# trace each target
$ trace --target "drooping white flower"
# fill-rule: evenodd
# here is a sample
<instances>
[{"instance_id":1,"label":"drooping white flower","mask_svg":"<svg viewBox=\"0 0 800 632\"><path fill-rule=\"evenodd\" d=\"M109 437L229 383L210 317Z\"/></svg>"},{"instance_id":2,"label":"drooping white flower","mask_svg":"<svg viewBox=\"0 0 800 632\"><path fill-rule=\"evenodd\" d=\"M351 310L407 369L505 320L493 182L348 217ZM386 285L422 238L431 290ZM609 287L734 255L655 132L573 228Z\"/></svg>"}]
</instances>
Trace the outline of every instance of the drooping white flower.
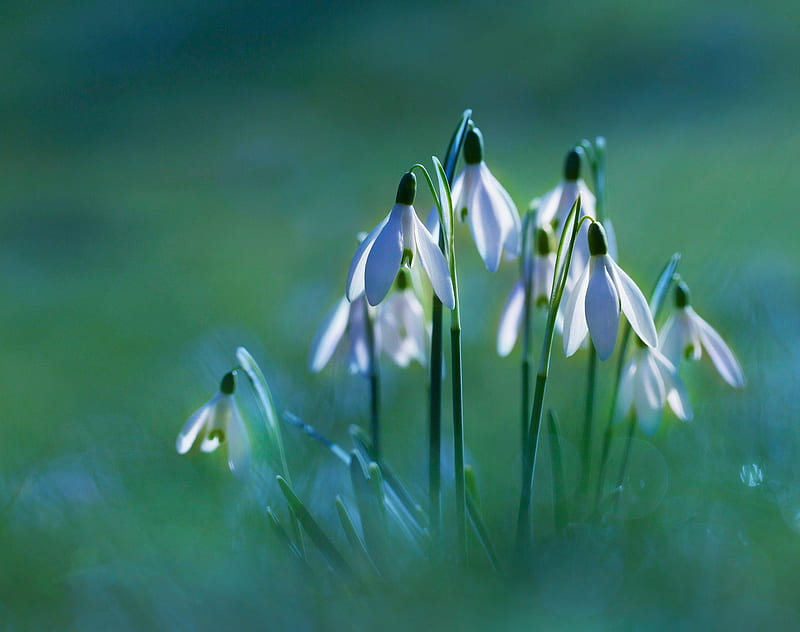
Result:
<instances>
[{"instance_id":1,"label":"drooping white flower","mask_svg":"<svg viewBox=\"0 0 800 632\"><path fill-rule=\"evenodd\" d=\"M713 327L697 314L690 304L689 289L683 281L677 284L675 297L676 309L669 317L661 332L659 348L666 357L677 366L682 359L700 360L704 348L718 372L727 383L736 388L744 388L746 381L741 366L732 351Z\"/></svg>"},{"instance_id":2,"label":"drooping white flower","mask_svg":"<svg viewBox=\"0 0 800 632\"><path fill-rule=\"evenodd\" d=\"M678 418L685 421L691 420L693 414L686 390L673 364L656 349L645 345L638 339L639 347L623 371L620 381L616 415L619 420L633 408L641 428L648 435L654 434L660 422L665 404L669 403L670 407Z\"/></svg>"},{"instance_id":3,"label":"drooping white flower","mask_svg":"<svg viewBox=\"0 0 800 632\"><path fill-rule=\"evenodd\" d=\"M386 300L376 307L369 306L363 294L351 302L343 297L326 317L316 334L311 348L309 363L312 372L319 372L326 366L336 351L346 345L350 371L365 376L372 375L370 344L375 343L375 358L382 353L390 357L394 363L401 367L405 367L415 360L424 366L427 360L428 334L423 308L412 287L409 272L401 269L397 277L396 288ZM369 333L370 319L372 328L373 342L370 342Z\"/></svg>"},{"instance_id":4,"label":"drooping white flower","mask_svg":"<svg viewBox=\"0 0 800 632\"><path fill-rule=\"evenodd\" d=\"M608 245L604 230L599 222L592 222L588 227L587 238L590 255L588 264L570 291L564 314L563 333L563 348L566 356L573 355L589 333L600 360L607 360L613 352L617 337L620 311L625 314L635 333L649 346L656 347L658 339L650 309L642 293L633 281L608 254Z\"/></svg>"},{"instance_id":5,"label":"drooping white flower","mask_svg":"<svg viewBox=\"0 0 800 632\"><path fill-rule=\"evenodd\" d=\"M225 443L228 447L228 464L231 471L238 475L244 474L250 464L250 444L246 428L240 415L233 396L235 389L235 378L233 373L229 372L222 378L219 391L189 418L181 430L176 441L176 449L179 454L185 454L200 441L199 449L206 453L212 452Z\"/></svg>"},{"instance_id":6,"label":"drooping white flower","mask_svg":"<svg viewBox=\"0 0 800 632\"><path fill-rule=\"evenodd\" d=\"M346 295L351 302L364 292L370 305L376 305L382 301L390 289L401 266L413 266L419 260L442 304L452 310L455 304L453 288L447 261L425 225L419 220L413 206L416 190L416 179L413 173L408 172L402 177L397 193L396 202L389 214L362 242L355 254L348 271Z\"/></svg>"},{"instance_id":7,"label":"drooping white flower","mask_svg":"<svg viewBox=\"0 0 800 632\"><path fill-rule=\"evenodd\" d=\"M530 307L545 307L549 302L553 279L556 257L553 251L552 234L549 229L538 227L535 231L535 242L531 252L526 252L522 276L513 286L502 312L498 329L497 344L497 352L502 357L508 356L516 343L524 316L526 284L530 289Z\"/></svg>"},{"instance_id":8,"label":"drooping white flower","mask_svg":"<svg viewBox=\"0 0 800 632\"><path fill-rule=\"evenodd\" d=\"M488 270L494 273L498 268L503 252L512 257L518 256L520 249L520 218L515 204L507 192L492 174L483 159L483 139L479 129L475 128L468 131L464 143L464 154L465 166L453 182L452 195L455 212L462 222L467 222L479 253Z\"/></svg>"},{"instance_id":9,"label":"drooping white flower","mask_svg":"<svg viewBox=\"0 0 800 632\"><path fill-rule=\"evenodd\" d=\"M376 321L376 329L381 351L387 355L400 367L406 367L414 360L425 367L427 360L428 336L423 307L410 284L405 271L401 271L397 279L396 290L379 306Z\"/></svg>"},{"instance_id":10,"label":"drooping white flower","mask_svg":"<svg viewBox=\"0 0 800 632\"><path fill-rule=\"evenodd\" d=\"M563 180L555 187L540 197L538 218L539 224L550 224L558 234L562 231L569 212L578 196L580 195L583 214L595 218L595 197L589 189L585 182L580 176L580 155L576 149L572 149L568 154L565 161Z\"/></svg>"},{"instance_id":11,"label":"drooping white flower","mask_svg":"<svg viewBox=\"0 0 800 632\"><path fill-rule=\"evenodd\" d=\"M351 302L344 296L328 314L316 334L311 347L309 363L312 372L319 372L325 367L341 343L346 339L350 372L367 376L371 374L371 358L367 319L369 308L365 296L361 294Z\"/></svg>"}]
</instances>

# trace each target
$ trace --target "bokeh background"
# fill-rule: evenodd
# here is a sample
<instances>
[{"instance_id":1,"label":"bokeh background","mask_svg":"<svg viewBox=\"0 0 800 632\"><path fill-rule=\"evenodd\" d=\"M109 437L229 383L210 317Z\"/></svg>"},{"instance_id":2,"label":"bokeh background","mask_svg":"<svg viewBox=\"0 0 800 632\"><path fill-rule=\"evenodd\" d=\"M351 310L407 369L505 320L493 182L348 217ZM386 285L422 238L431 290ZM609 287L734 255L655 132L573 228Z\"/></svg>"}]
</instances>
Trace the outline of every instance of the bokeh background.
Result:
<instances>
[{"instance_id":1,"label":"bokeh background","mask_svg":"<svg viewBox=\"0 0 800 632\"><path fill-rule=\"evenodd\" d=\"M5 629L297 629L431 626L449 629L528 629L533 622L565 628L680 629L727 624L793 627L800 621L793 588L800 577L800 440L796 391L800 362L800 274L797 231L800 16L792 2L403 2L136 2L4 2L0 94L0 372L4 440L0 444L0 619ZM442 154L461 111L469 106L485 135L487 161L521 208L558 181L565 152L578 139L602 134L608 139L609 203L625 268L646 288L674 250L684 253L680 271L693 289L694 305L735 347L749 380L743 392L724 386L707 361L684 372L695 406L695 422L683 426L667 414L658 435L636 446L635 473L645 489L624 520L608 525L576 525L571 541L543 547L539 580L521 589L485 579L480 570L446 585L416 577L371 600L303 579L271 538L262 513L267 503L285 509L263 464L244 482L229 474L222 455L177 457L173 441L184 419L213 393L241 343L261 361L282 408L290 409L345 444L348 424L366 422L366 385L340 365L313 377L306 368L310 339L327 309L341 296L357 231L369 229L389 211L399 176L410 165ZM498 314L517 271L511 264L493 276L484 270L465 232L460 232L468 459L476 468L487 515L501 552L509 552L518 485L517 418L518 352L503 361L493 353ZM425 489L425 370L384 368L386 455L421 498ZM300 494L339 538L331 494L350 494L346 475L316 444L287 431L289 458ZM577 445L584 361L556 356L549 402L559 411L566 439ZM609 367L603 367L599 408L606 411ZM540 506L540 530L547 534L552 516ZM259 419L248 416L259 449Z\"/></svg>"}]
</instances>

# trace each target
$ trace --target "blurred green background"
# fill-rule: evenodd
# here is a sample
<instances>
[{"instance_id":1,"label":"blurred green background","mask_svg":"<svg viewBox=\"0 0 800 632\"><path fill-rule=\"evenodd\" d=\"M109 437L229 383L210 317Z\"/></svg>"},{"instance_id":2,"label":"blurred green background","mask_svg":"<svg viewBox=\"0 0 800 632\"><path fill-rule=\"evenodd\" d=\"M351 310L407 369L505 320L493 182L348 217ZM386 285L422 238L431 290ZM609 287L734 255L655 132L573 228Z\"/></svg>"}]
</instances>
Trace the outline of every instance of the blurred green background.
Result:
<instances>
[{"instance_id":1,"label":"blurred green background","mask_svg":"<svg viewBox=\"0 0 800 632\"><path fill-rule=\"evenodd\" d=\"M800 19L793 2L404 2L224 2L220 0L112 2L4 3L0 95L0 371L5 441L0 445L0 617L5 629L195 629L257 626L269 629L400 629L423 624L450 629L527 629L534 620L554 628L684 629L729 623L794 627L800 622L792 586L800 576L800 439L796 393L800 360L800 273L797 237ZM262 514L266 503L284 509L264 465L243 482L228 474L222 455L177 457L174 439L186 416L212 395L238 344L245 344L262 364L280 403L346 444L348 424L366 422L366 385L340 366L313 377L306 366L310 339L328 307L340 298L357 231L370 229L389 211L401 172L442 152L465 107L485 133L487 162L521 208L558 181L565 150L583 136L605 135L609 146L609 212L614 221L623 265L646 288L674 250L684 253L680 271L693 289L694 305L735 347L750 383L742 393L726 388L706 360L684 372L695 405L695 422L681 426L668 414L658 434L640 447L640 476L649 481L640 513L615 526L576 526L573 543L556 542L542 554L542 581L519 591L475 575L444 588L423 578L393 587L393 598L363 599L297 577L271 538ZM517 269L508 264L494 277L484 270L465 231L460 234L468 459L476 467L490 525L503 552L509 552L518 487L517 420L518 351L505 361L494 355L496 321ZM384 396L387 456L422 499L425 488L425 371L417 366L404 373L386 366ZM339 537L330 494L349 494L348 478L317 445L288 432L288 450L299 493ZM549 402L558 408L567 437L577 446L584 361L556 356ZM753 487L747 481L754 464L764 478ZM540 523L552 520L543 504Z\"/></svg>"}]
</instances>

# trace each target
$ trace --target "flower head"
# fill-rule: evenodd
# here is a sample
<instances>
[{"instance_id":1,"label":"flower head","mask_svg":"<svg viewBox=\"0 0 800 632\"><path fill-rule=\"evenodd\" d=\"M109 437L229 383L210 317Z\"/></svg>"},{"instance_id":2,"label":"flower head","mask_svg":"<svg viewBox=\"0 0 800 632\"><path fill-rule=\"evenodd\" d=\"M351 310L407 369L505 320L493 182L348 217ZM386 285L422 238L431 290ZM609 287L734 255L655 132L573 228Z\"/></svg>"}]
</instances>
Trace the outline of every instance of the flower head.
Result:
<instances>
[{"instance_id":1,"label":"flower head","mask_svg":"<svg viewBox=\"0 0 800 632\"><path fill-rule=\"evenodd\" d=\"M235 378L233 372L229 372L222 378L219 391L187 420L176 439L176 449L179 454L185 454L200 440L200 450L207 453L212 452L225 442L228 446L228 464L232 472L240 475L247 470L250 460L250 444L246 428L240 415L233 396L235 389Z\"/></svg>"},{"instance_id":2,"label":"flower head","mask_svg":"<svg viewBox=\"0 0 800 632\"><path fill-rule=\"evenodd\" d=\"M327 316L317 333L312 344L309 363L312 372L319 372L325 367L335 352L346 341L349 352L349 367L351 372L369 376L372 372L372 355L370 351L369 327L373 326L373 340L377 354L381 352L387 354L399 367L406 367L413 359L425 366L428 333L425 322L424 310L411 285L408 271L401 269L397 275L396 288L383 303L373 308L369 306L363 293L351 302L343 297Z\"/></svg>"},{"instance_id":3,"label":"flower head","mask_svg":"<svg viewBox=\"0 0 800 632\"><path fill-rule=\"evenodd\" d=\"M452 194L455 212L461 220L467 222L480 255L489 271L497 271L504 250L509 256L518 256L520 248L520 220L517 208L507 192L492 174L483 159L483 139L479 129L475 128L468 131L464 143L465 166L453 183Z\"/></svg>"},{"instance_id":4,"label":"flower head","mask_svg":"<svg viewBox=\"0 0 800 632\"><path fill-rule=\"evenodd\" d=\"M311 371L317 373L325 367L343 340L347 340L349 368L351 372L367 376L371 374L371 356L368 335L368 306L365 296L361 294L351 302L344 296L328 314L316 334L312 344L309 362Z\"/></svg>"},{"instance_id":5,"label":"flower head","mask_svg":"<svg viewBox=\"0 0 800 632\"><path fill-rule=\"evenodd\" d=\"M742 388L746 382L741 366L732 351L717 332L702 318L697 314L690 304L690 296L688 288L682 280L676 287L676 309L667 320L661 333L659 348L666 357L676 365L683 359L700 360L704 348L722 378L733 387Z\"/></svg>"},{"instance_id":6,"label":"flower head","mask_svg":"<svg viewBox=\"0 0 800 632\"><path fill-rule=\"evenodd\" d=\"M406 270L401 270L397 277L396 290L379 306L376 321L376 335L381 351L387 355L400 367L406 367L413 360L424 366L427 360L428 336L423 308L411 285Z\"/></svg>"},{"instance_id":7,"label":"flower head","mask_svg":"<svg viewBox=\"0 0 800 632\"><path fill-rule=\"evenodd\" d=\"M595 198L584 181L580 176L580 154L576 149L572 149L566 157L564 169L564 177L558 185L542 196L539 205L539 224L549 224L560 232L576 199L580 196L584 215L595 216Z\"/></svg>"},{"instance_id":8,"label":"flower head","mask_svg":"<svg viewBox=\"0 0 800 632\"><path fill-rule=\"evenodd\" d=\"M530 307L545 307L549 302L555 267L552 232L546 228L538 227L535 231L535 242L533 252L526 252L522 276L512 288L502 312L498 329L497 346L498 354L504 357L510 353L518 337L521 324L524 316L526 286L530 294Z\"/></svg>"},{"instance_id":9,"label":"flower head","mask_svg":"<svg viewBox=\"0 0 800 632\"><path fill-rule=\"evenodd\" d=\"M416 190L416 179L413 173L407 172L402 178L398 188L395 204L386 218L368 234L355 253L348 272L346 296L350 302L365 292L368 303L374 306L381 302L389 291L401 266L411 267L419 260L442 304L451 309L455 306L453 287L448 266L444 256L428 230L419 219L413 206Z\"/></svg>"},{"instance_id":10,"label":"flower head","mask_svg":"<svg viewBox=\"0 0 800 632\"><path fill-rule=\"evenodd\" d=\"M565 355L572 356L589 333L599 358L604 361L613 353L617 337L620 311L626 316L636 334L648 345L653 347L657 346L657 335L650 309L641 291L632 280L619 266L608 253L608 244L602 225L594 221L588 226L587 237L590 256L588 264L571 289L564 313L563 344Z\"/></svg>"},{"instance_id":11,"label":"flower head","mask_svg":"<svg viewBox=\"0 0 800 632\"><path fill-rule=\"evenodd\" d=\"M665 404L669 403L670 407L678 418L685 421L691 420L692 412L687 393L674 365L656 349L647 346L639 339L638 349L623 371L620 382L616 414L617 418L621 418L633 408L642 430L650 436L657 430Z\"/></svg>"}]
</instances>

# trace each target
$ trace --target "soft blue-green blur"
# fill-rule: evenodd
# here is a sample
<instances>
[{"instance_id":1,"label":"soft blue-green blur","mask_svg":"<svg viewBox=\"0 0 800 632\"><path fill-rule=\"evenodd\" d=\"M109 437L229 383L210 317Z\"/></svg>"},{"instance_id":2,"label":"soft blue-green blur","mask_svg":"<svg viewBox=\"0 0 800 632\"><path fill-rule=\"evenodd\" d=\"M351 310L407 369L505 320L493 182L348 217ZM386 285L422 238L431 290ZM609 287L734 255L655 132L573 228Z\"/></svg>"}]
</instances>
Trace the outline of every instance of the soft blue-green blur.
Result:
<instances>
[{"instance_id":1,"label":"soft blue-green blur","mask_svg":"<svg viewBox=\"0 0 800 632\"><path fill-rule=\"evenodd\" d=\"M800 21L793 2L416 2L226 2L219 0L113 2L6 2L3 9L0 99L0 392L4 439L0 448L0 627L7 629L412 629L417 626L446 629L584 629L792 628L800 624L795 588L800 572L800 405L800 258L798 254ZM654 438L638 435L631 468L644 486L639 502L622 504L623 523L575 525L570 540L552 539L551 509L541 503L537 516L541 545L536 582L521 589L488 578L484 567L446 584L417 570L372 598L339 589L326 574L317 586L301 573L268 530L264 507L287 513L271 471L260 461L246 482L229 474L222 454L177 456L174 437L189 414L212 396L241 343L261 362L282 409L290 409L345 445L349 423L367 424L367 384L340 364L313 376L306 369L310 339L326 312L341 295L357 232L370 229L388 212L402 171L443 152L458 118L468 106L485 136L487 162L521 208L558 182L566 149L581 138L603 134L608 140L608 197L623 266L646 289L676 249L698 312L718 328L742 360L749 386L737 393L720 380L707 360L683 370L696 412L693 424L681 424L669 413ZM465 230L457 233L462 296L467 458L475 467L490 528L506 560L511 552L518 483L518 351L502 361L494 352L496 324L517 265L486 273ZM426 373L418 365L405 372L383 366L386 456L421 500L426 490ZM287 451L298 493L341 543L333 496L351 494L347 472L318 445L286 429ZM556 352L547 404L556 408L567 439L566 462L577 467L586 352L566 361ZM245 389L243 399L259 462L264 448L259 418ZM612 366L601 366L598 414L605 421ZM540 464L543 502L549 500L546 450ZM431 197L421 192L418 209L426 213Z\"/></svg>"}]
</instances>

